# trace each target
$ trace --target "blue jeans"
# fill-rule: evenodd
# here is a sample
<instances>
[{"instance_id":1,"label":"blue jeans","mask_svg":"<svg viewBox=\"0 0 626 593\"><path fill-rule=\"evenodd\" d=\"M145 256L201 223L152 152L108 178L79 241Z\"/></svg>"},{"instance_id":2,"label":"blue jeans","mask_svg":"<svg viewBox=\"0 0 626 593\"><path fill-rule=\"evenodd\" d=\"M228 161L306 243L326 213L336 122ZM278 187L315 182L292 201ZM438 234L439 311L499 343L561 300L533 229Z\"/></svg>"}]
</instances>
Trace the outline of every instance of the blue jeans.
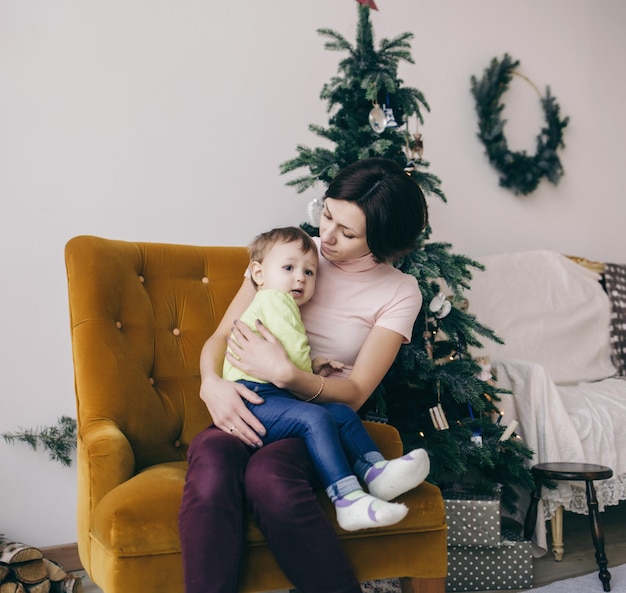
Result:
<instances>
[{"instance_id":1,"label":"blue jeans","mask_svg":"<svg viewBox=\"0 0 626 593\"><path fill-rule=\"evenodd\" d=\"M239 381L265 399L264 403L258 405L245 401L246 405L265 426L267 433L263 440L265 445L287 437L302 437L304 441L321 481L326 489L344 479L355 475L362 479L366 471L376 462L384 459L356 413L347 405L339 403L309 403L299 400L288 391L278 388L272 384L243 381ZM340 485L336 495L344 495L345 491Z\"/></svg>"}]
</instances>

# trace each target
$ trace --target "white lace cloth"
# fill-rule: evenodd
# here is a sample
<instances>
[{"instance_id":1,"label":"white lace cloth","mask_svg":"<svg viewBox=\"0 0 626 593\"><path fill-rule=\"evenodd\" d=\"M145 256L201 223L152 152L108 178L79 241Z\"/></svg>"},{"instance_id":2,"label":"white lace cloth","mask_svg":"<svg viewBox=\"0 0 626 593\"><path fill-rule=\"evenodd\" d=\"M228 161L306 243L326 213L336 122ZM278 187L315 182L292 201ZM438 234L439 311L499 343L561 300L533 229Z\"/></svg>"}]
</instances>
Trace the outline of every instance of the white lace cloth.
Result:
<instances>
[{"instance_id":1,"label":"white lace cloth","mask_svg":"<svg viewBox=\"0 0 626 593\"><path fill-rule=\"evenodd\" d=\"M519 423L518 433L535 453L533 463L562 462L594 463L610 467L614 474L612 478L594 483L601 512L607 506L617 504L626 498L626 381L622 378L611 378L590 383L584 382L573 385L556 385L541 364L501 360L493 363L499 386L511 390L514 395L503 395L499 406L507 419L517 419ZM584 482L558 481L556 489L544 488L533 541L534 554L539 557L547 552L547 542L545 521L553 516L557 506L562 505L566 510L582 514L588 513ZM525 511L525 505L521 505L520 513ZM523 517L518 515L517 519L523 521Z\"/></svg>"}]
</instances>

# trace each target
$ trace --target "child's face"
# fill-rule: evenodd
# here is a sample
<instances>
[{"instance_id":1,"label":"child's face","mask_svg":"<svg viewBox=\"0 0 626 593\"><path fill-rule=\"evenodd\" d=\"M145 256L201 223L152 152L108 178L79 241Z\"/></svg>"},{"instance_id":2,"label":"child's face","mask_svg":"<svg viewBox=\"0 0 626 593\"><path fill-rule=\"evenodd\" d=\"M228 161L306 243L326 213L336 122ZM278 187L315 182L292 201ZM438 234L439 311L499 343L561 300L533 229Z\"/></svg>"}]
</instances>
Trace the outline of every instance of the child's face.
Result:
<instances>
[{"instance_id":1,"label":"child's face","mask_svg":"<svg viewBox=\"0 0 626 593\"><path fill-rule=\"evenodd\" d=\"M253 262L251 269L252 275L259 289L272 289L284 291L292 295L298 307L309 301L314 293L318 262L317 250L312 250L307 253L303 253L299 241L290 243L276 243L266 255L262 263Z\"/></svg>"}]
</instances>

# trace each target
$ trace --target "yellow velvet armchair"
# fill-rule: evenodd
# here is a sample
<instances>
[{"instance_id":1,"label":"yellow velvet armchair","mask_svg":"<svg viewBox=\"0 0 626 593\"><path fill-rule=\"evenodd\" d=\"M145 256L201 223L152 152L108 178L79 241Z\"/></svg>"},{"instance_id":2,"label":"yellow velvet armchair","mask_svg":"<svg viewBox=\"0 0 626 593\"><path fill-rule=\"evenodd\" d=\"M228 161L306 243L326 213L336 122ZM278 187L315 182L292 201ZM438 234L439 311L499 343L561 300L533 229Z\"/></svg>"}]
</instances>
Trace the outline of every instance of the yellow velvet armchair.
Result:
<instances>
[{"instance_id":1,"label":"yellow velvet armchair","mask_svg":"<svg viewBox=\"0 0 626 593\"><path fill-rule=\"evenodd\" d=\"M185 451L193 437L212 420L199 396L199 358L202 345L215 328L241 282L248 255L243 247L206 247L118 241L89 236L71 238L65 249L78 423L78 482L77 535L80 560L92 580L107 593L142 591L153 593L184 593L182 566L177 520L186 469ZM391 527L347 533L336 527L360 580L401 577L403 592L444 592L447 567L445 511L439 489L426 483L401 498L411 509L404 521ZM251 519L241 592L265 591L291 587ZM370 423L368 427L385 455L401 455L400 434L390 426ZM323 492L320 498L334 516Z\"/></svg>"}]
</instances>

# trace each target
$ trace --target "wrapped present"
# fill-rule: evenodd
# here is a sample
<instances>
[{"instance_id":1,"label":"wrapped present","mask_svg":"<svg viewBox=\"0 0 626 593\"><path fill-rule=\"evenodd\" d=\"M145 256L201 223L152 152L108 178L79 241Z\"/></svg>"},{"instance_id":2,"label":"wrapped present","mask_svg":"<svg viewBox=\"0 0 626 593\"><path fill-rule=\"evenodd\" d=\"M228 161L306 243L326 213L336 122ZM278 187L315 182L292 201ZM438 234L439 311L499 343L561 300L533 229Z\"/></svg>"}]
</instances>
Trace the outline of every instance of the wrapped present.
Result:
<instances>
[{"instance_id":1,"label":"wrapped present","mask_svg":"<svg viewBox=\"0 0 626 593\"><path fill-rule=\"evenodd\" d=\"M531 588L533 581L533 570L531 542L509 531L503 529L498 547L448 546L448 574L446 580L446 591L450 592L469 591L490 591L524 589Z\"/></svg>"},{"instance_id":2,"label":"wrapped present","mask_svg":"<svg viewBox=\"0 0 626 593\"><path fill-rule=\"evenodd\" d=\"M500 510L500 501L498 497L447 490L443 494L446 511L448 546L496 547L500 545L501 515Z\"/></svg>"}]
</instances>

